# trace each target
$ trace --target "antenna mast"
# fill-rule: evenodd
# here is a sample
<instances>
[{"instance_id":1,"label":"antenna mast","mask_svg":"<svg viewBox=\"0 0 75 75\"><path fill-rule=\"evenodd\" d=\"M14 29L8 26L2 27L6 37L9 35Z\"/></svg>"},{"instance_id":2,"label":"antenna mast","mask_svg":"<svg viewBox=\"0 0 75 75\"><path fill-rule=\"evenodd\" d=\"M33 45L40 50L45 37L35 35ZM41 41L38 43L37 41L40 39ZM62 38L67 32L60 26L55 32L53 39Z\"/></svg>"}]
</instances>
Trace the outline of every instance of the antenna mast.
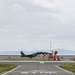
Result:
<instances>
[{"instance_id":1,"label":"antenna mast","mask_svg":"<svg viewBox=\"0 0 75 75\"><path fill-rule=\"evenodd\" d=\"M51 48L52 44L51 46L51 40L50 43L50 51L51 53Z\"/></svg>"}]
</instances>

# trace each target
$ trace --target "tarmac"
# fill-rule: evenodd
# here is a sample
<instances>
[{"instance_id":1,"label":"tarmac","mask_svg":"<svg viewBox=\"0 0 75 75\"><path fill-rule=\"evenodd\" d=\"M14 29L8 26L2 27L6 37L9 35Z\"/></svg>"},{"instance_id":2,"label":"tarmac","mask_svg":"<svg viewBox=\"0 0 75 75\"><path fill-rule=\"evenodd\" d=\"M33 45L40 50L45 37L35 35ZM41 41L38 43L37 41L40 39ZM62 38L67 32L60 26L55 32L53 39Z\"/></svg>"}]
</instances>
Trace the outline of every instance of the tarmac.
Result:
<instances>
[{"instance_id":1,"label":"tarmac","mask_svg":"<svg viewBox=\"0 0 75 75\"><path fill-rule=\"evenodd\" d=\"M17 66L17 67L11 70L0 74L1 75L75 75L75 73L65 70L59 67L61 63L62 64L66 64L64 63L71 64L75 64L75 61L0 61L0 64L16 64Z\"/></svg>"}]
</instances>

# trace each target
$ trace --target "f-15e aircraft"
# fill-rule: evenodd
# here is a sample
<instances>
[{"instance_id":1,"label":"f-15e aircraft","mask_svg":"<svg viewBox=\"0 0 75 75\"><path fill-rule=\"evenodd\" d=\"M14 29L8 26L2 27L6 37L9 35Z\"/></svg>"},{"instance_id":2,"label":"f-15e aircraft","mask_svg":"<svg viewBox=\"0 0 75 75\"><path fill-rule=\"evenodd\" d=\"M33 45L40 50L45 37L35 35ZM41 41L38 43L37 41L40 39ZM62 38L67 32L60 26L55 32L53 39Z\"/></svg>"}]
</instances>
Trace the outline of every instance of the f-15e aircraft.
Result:
<instances>
[{"instance_id":1,"label":"f-15e aircraft","mask_svg":"<svg viewBox=\"0 0 75 75\"><path fill-rule=\"evenodd\" d=\"M42 55L46 54L50 54L47 52L37 52L32 54L26 55L21 51L20 54L21 52L21 57L30 57L28 58L36 57L37 55L44 54Z\"/></svg>"}]
</instances>

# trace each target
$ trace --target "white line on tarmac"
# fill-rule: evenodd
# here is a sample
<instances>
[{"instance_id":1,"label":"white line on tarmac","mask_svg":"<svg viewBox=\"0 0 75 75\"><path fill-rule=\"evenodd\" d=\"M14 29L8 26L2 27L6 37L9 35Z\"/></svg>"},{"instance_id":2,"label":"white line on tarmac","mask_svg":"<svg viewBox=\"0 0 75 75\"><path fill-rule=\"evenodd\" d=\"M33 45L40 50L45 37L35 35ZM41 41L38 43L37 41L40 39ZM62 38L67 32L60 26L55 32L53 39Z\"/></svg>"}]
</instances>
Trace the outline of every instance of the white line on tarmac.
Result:
<instances>
[{"instance_id":1,"label":"white line on tarmac","mask_svg":"<svg viewBox=\"0 0 75 75\"><path fill-rule=\"evenodd\" d=\"M3 74L1 75L5 75L21 67L21 65L17 67L7 72L6 72Z\"/></svg>"},{"instance_id":2,"label":"white line on tarmac","mask_svg":"<svg viewBox=\"0 0 75 75\"><path fill-rule=\"evenodd\" d=\"M47 73L49 72L44 72Z\"/></svg>"},{"instance_id":3,"label":"white line on tarmac","mask_svg":"<svg viewBox=\"0 0 75 75\"><path fill-rule=\"evenodd\" d=\"M54 66L61 70L73 75L73 73L64 69L60 68L60 67L56 65Z\"/></svg>"},{"instance_id":4,"label":"white line on tarmac","mask_svg":"<svg viewBox=\"0 0 75 75\"><path fill-rule=\"evenodd\" d=\"M23 73L28 74L30 72L20 72Z\"/></svg>"},{"instance_id":5,"label":"white line on tarmac","mask_svg":"<svg viewBox=\"0 0 75 75\"><path fill-rule=\"evenodd\" d=\"M32 72L35 73L37 72Z\"/></svg>"},{"instance_id":6,"label":"white line on tarmac","mask_svg":"<svg viewBox=\"0 0 75 75\"><path fill-rule=\"evenodd\" d=\"M50 73L48 74L54 73L58 73L56 72L47 72L49 71L43 72L37 72L33 71L35 72L31 72L27 71L29 72L19 72L23 74L34 73L32 74L38 73L42 74L42 73L47 74Z\"/></svg>"}]
</instances>

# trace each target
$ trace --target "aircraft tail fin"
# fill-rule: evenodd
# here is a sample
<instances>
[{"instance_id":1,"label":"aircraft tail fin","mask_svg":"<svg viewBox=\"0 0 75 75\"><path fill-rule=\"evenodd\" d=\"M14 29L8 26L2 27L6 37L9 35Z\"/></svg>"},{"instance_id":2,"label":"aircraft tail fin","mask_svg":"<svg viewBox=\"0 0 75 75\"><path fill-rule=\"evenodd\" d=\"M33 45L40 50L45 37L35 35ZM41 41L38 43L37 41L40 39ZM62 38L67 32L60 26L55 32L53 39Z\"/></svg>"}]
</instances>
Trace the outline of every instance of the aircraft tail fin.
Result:
<instances>
[{"instance_id":1,"label":"aircraft tail fin","mask_svg":"<svg viewBox=\"0 0 75 75\"><path fill-rule=\"evenodd\" d=\"M24 57L25 55L21 50L21 57Z\"/></svg>"}]
</instances>

